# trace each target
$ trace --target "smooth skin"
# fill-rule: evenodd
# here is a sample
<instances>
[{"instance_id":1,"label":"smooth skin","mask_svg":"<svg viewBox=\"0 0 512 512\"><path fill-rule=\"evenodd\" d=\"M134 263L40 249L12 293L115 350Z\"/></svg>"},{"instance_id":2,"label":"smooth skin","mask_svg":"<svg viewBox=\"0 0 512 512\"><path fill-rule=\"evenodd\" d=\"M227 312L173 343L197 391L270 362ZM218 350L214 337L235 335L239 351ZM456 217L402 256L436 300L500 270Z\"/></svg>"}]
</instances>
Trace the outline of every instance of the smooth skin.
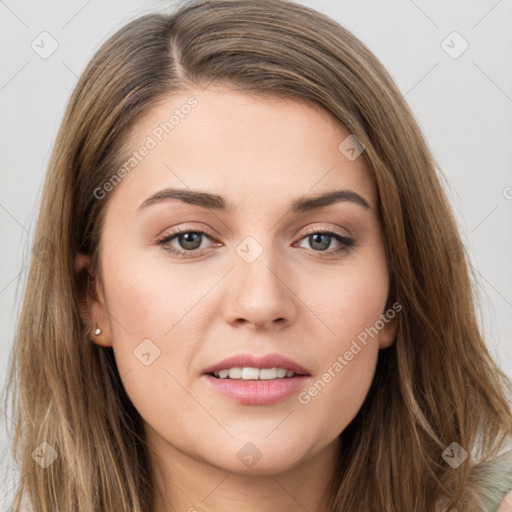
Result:
<instances>
[{"instance_id":1,"label":"smooth skin","mask_svg":"<svg viewBox=\"0 0 512 512\"><path fill-rule=\"evenodd\" d=\"M506 494L504 498L496 512L512 512L512 490Z\"/></svg>"},{"instance_id":2,"label":"smooth skin","mask_svg":"<svg viewBox=\"0 0 512 512\"><path fill-rule=\"evenodd\" d=\"M301 101L249 95L222 86L171 94L140 119L131 134L129 145L135 152L158 125L193 95L198 105L110 192L100 244L100 275L96 275L84 322L103 331L90 339L103 346L112 346L125 390L142 417L155 478L161 492L152 511L251 512L321 511L327 482L333 470L338 444L338 437L359 411L373 379L379 351L393 344L398 318L388 322L308 404L299 403L297 393L274 405L242 405L208 387L201 377L204 368L243 351L258 356L276 352L291 358L310 371L305 391L344 354L361 332L375 324L384 312L390 285L384 243L378 216L376 188L361 157L351 161L337 147L349 134L325 112ZM232 212L205 208L175 199L161 199L141 207L153 194L172 187L218 194L237 208ZM310 211L291 212L290 202L341 189L353 191L364 198L369 208L348 199ZM261 454L260 460L250 468L236 456L242 448ZM311 237L310 231L334 232L355 242L348 249L332 235ZM238 246L263 252L250 263L237 252ZM209 236L190 235L168 239L181 226L190 234L203 229ZM147 366L134 353L145 339L145 361L159 355ZM89 257L77 254L77 271L89 265ZM170 253L165 248L189 251L186 257Z\"/></svg>"}]
</instances>

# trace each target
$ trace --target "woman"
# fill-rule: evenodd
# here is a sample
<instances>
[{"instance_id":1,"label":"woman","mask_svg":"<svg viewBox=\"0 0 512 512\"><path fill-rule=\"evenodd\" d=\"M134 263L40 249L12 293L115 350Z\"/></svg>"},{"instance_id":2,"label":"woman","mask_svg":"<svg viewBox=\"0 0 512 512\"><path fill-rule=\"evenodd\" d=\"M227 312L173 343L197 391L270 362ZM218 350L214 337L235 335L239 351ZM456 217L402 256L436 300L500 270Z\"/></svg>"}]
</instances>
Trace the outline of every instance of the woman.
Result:
<instances>
[{"instance_id":1,"label":"woman","mask_svg":"<svg viewBox=\"0 0 512 512\"><path fill-rule=\"evenodd\" d=\"M436 164L407 105L387 72L359 40L328 17L302 6L280 0L192 1L171 15L151 14L129 23L103 45L87 67L69 102L50 162L36 236L47 257L33 259L9 377L18 427L13 438L22 476L12 510L21 510L23 496L33 510L228 511L369 511L506 510L505 494L512 488L512 417L507 397L512 385L489 355L476 320L468 266L454 219L438 178Z\"/></svg>"}]
</instances>

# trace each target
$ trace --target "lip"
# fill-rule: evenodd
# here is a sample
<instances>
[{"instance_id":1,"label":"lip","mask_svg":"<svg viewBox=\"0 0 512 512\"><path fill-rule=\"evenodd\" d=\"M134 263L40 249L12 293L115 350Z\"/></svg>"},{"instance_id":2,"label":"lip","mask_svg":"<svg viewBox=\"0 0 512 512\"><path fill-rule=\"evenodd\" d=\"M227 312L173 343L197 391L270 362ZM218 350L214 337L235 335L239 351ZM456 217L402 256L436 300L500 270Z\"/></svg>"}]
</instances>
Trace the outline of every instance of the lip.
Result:
<instances>
[{"instance_id":1,"label":"lip","mask_svg":"<svg viewBox=\"0 0 512 512\"><path fill-rule=\"evenodd\" d=\"M267 405L274 404L281 401L298 392L306 383L312 377L308 376L299 376L288 378L269 380L240 380L220 379L204 373L201 378L210 388L235 401L245 405Z\"/></svg>"},{"instance_id":2,"label":"lip","mask_svg":"<svg viewBox=\"0 0 512 512\"><path fill-rule=\"evenodd\" d=\"M215 364L203 370L203 374L209 374L222 370L236 367L269 368L282 368L293 371L296 374L300 376L308 376L310 375L309 371L291 359L276 353L266 355L258 357L248 353L244 353L242 354L236 355Z\"/></svg>"},{"instance_id":3,"label":"lip","mask_svg":"<svg viewBox=\"0 0 512 512\"><path fill-rule=\"evenodd\" d=\"M311 377L309 371L293 360L279 354L269 354L258 357L245 353L228 358L205 369L201 378L209 387L231 399L245 405L270 405L281 401L300 390ZM267 380L242 380L220 379L213 376L213 372L235 367L270 368L282 368L294 371L295 375L289 378L279 378Z\"/></svg>"}]
</instances>

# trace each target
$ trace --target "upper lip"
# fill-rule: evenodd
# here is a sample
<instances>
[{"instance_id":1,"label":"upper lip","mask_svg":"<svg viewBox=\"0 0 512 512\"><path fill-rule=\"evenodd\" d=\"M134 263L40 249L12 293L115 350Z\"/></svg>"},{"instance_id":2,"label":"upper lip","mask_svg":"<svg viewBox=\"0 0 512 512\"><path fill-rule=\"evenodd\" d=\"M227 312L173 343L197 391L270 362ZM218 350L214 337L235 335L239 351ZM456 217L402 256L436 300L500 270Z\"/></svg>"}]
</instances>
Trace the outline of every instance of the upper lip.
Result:
<instances>
[{"instance_id":1,"label":"upper lip","mask_svg":"<svg viewBox=\"0 0 512 512\"><path fill-rule=\"evenodd\" d=\"M291 359L276 353L258 357L248 353L243 353L223 360L203 370L203 374L210 374L221 370L239 367L247 367L263 369L264 368L282 368L293 371L295 374L302 375L310 375L309 371Z\"/></svg>"}]
</instances>

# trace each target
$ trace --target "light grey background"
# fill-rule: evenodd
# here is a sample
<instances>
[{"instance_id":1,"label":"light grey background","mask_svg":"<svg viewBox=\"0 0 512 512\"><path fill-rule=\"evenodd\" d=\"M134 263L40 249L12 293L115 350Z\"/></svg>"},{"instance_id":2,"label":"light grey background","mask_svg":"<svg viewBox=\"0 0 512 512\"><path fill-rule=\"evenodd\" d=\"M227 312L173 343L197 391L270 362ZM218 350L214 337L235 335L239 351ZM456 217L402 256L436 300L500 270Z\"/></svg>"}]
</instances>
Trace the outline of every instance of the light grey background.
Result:
<instances>
[{"instance_id":1,"label":"light grey background","mask_svg":"<svg viewBox=\"0 0 512 512\"><path fill-rule=\"evenodd\" d=\"M512 33L512 2L508 0L455 0L443 2L430 0L324 0L300 0L304 4L330 15L366 43L388 69L409 103L446 178L445 185L457 216L468 253L476 269L482 296L481 310L482 324L490 351L507 374L512 377ZM0 220L2 243L0 258L0 380L3 385L30 254L29 250L46 166L65 106L80 74L96 49L118 28L138 15L171 7L172 2L133 0L128 1L68 0L41 2L34 0L0 0L0 155ZM0 429L0 510L7 509L5 503L12 493L12 480L4 476L9 442L2 424ZM34 40L41 46L42 31L47 31L58 44L56 52L44 59L30 46ZM459 57L453 58L464 46L464 39L469 46ZM10 422L4 411L0 410L0 420ZM49 48L50 40L45 38L45 49ZM456 30L462 38L451 35Z\"/></svg>"}]
</instances>

